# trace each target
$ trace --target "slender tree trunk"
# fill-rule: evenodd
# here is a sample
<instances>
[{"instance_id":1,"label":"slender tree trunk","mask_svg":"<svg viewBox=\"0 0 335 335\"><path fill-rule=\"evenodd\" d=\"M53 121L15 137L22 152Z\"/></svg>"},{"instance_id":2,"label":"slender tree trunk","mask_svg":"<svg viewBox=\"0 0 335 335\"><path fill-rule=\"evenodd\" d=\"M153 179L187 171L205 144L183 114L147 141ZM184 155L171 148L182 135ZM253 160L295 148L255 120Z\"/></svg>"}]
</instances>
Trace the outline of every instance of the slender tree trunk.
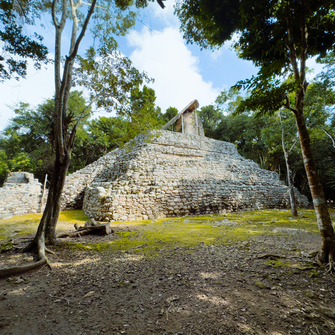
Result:
<instances>
[{"instance_id":1,"label":"slender tree trunk","mask_svg":"<svg viewBox=\"0 0 335 335\"><path fill-rule=\"evenodd\" d=\"M49 192L51 191L51 196L46 205L47 209L50 213L50 219L46 225L45 236L46 244L55 244L56 240L56 235L55 231L58 220L60 210L60 206L62 191L64 186L67 173L70 162L70 158L67 154L64 159L61 163L57 158L54 166L54 176L55 180L51 183L52 187Z\"/></svg>"},{"instance_id":2,"label":"slender tree trunk","mask_svg":"<svg viewBox=\"0 0 335 335\"><path fill-rule=\"evenodd\" d=\"M323 129L325 133L329 136L332 141L333 146L335 149L335 138L325 129Z\"/></svg>"},{"instance_id":3,"label":"slender tree trunk","mask_svg":"<svg viewBox=\"0 0 335 335\"><path fill-rule=\"evenodd\" d=\"M284 155L286 166L287 174L287 178L289 189L290 202L292 214L292 216L298 216L297 210L296 197L295 198L293 179L291 168L290 166L288 153L285 146L285 132L281 117L281 113L279 110L280 124L281 122L282 132L282 138L281 136L282 142L282 147Z\"/></svg>"},{"instance_id":4,"label":"slender tree trunk","mask_svg":"<svg viewBox=\"0 0 335 335\"><path fill-rule=\"evenodd\" d=\"M56 238L55 230L58 220L60 209L60 204L62 192L63 187L65 183L66 176L70 162L70 158L67 154L61 163L57 157L54 164L54 171L53 176L51 180L47 201L37 232L34 239L27 249L31 249L37 247L40 260L44 257L44 250L41 254L42 245L44 249L45 244L55 244Z\"/></svg>"},{"instance_id":5,"label":"slender tree trunk","mask_svg":"<svg viewBox=\"0 0 335 335\"><path fill-rule=\"evenodd\" d=\"M298 129L304 164L312 197L317 219L318 225L322 239L322 245L319 253L318 258L321 263L333 263L335 260L335 235L324 194L319 178L312 153L309 134L305 122L302 110L299 108L295 114L297 127Z\"/></svg>"}]
</instances>

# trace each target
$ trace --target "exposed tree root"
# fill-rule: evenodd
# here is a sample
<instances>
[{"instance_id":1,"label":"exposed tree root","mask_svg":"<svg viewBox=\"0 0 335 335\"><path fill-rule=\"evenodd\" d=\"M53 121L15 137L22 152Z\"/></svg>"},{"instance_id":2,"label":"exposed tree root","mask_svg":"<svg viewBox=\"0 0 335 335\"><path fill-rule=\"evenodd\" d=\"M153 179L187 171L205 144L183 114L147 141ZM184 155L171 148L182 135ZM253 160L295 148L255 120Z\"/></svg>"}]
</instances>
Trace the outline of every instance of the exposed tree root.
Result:
<instances>
[{"instance_id":1,"label":"exposed tree root","mask_svg":"<svg viewBox=\"0 0 335 335\"><path fill-rule=\"evenodd\" d=\"M322 265L329 268L328 269L326 272L327 273L333 274L333 271L335 271L335 263L333 253L329 253L327 256L321 249L317 254L316 256L316 260L319 265Z\"/></svg>"},{"instance_id":2,"label":"exposed tree root","mask_svg":"<svg viewBox=\"0 0 335 335\"><path fill-rule=\"evenodd\" d=\"M52 251L52 250L49 249L45 247L45 249L46 253L53 254L51 255L57 256L57 253Z\"/></svg>"},{"instance_id":3,"label":"exposed tree root","mask_svg":"<svg viewBox=\"0 0 335 335\"><path fill-rule=\"evenodd\" d=\"M333 271L335 271L335 263L334 261L330 261L327 265L328 266L328 270L325 272L328 273L333 274Z\"/></svg>"},{"instance_id":4,"label":"exposed tree root","mask_svg":"<svg viewBox=\"0 0 335 335\"><path fill-rule=\"evenodd\" d=\"M39 260L35 263L8 268L0 269L0 278L4 278L21 274L30 271L39 267L46 264L50 267L51 267L45 254L47 252L49 252L55 254L50 250L45 247L45 243L44 232L43 233L38 239L36 244L35 240L32 241L32 242L28 244L29 245L21 250L27 250L31 251L33 249L37 247L38 257Z\"/></svg>"},{"instance_id":5,"label":"exposed tree root","mask_svg":"<svg viewBox=\"0 0 335 335\"><path fill-rule=\"evenodd\" d=\"M34 239L31 239L29 243L25 246L20 249L20 252L23 253L29 252L35 249L36 249L37 245Z\"/></svg>"},{"instance_id":6,"label":"exposed tree root","mask_svg":"<svg viewBox=\"0 0 335 335\"><path fill-rule=\"evenodd\" d=\"M46 257L44 257L44 258L35 263L29 264L22 266L13 267L9 268L0 269L0 278L6 278L12 276L18 275L32 270L37 268L45 264L48 264L48 261Z\"/></svg>"},{"instance_id":7,"label":"exposed tree root","mask_svg":"<svg viewBox=\"0 0 335 335\"><path fill-rule=\"evenodd\" d=\"M327 265L328 267L327 273L333 274L333 272L335 269L335 262L333 258L333 256L331 253L329 256L329 261Z\"/></svg>"},{"instance_id":8,"label":"exposed tree root","mask_svg":"<svg viewBox=\"0 0 335 335\"><path fill-rule=\"evenodd\" d=\"M319 250L312 252L308 254L308 258L314 258L318 255L319 251Z\"/></svg>"}]
</instances>

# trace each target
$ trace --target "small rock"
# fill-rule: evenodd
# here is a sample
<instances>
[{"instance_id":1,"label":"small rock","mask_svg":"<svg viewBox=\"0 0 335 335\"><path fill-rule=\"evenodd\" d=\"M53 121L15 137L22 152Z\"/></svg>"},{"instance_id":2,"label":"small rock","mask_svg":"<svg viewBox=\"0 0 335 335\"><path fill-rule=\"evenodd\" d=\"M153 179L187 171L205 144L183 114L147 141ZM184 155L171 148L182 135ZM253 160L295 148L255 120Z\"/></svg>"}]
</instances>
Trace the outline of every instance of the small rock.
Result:
<instances>
[{"instance_id":1,"label":"small rock","mask_svg":"<svg viewBox=\"0 0 335 335\"><path fill-rule=\"evenodd\" d=\"M94 295L95 292L94 291L90 291L84 295L84 299L86 297L90 297Z\"/></svg>"},{"instance_id":2,"label":"small rock","mask_svg":"<svg viewBox=\"0 0 335 335\"><path fill-rule=\"evenodd\" d=\"M314 291L310 290L306 290L305 292L304 290L304 293L308 298L312 299L316 299L320 298L318 296Z\"/></svg>"},{"instance_id":3,"label":"small rock","mask_svg":"<svg viewBox=\"0 0 335 335\"><path fill-rule=\"evenodd\" d=\"M259 288L262 289L264 289L268 287L262 282L255 282L254 285Z\"/></svg>"}]
</instances>

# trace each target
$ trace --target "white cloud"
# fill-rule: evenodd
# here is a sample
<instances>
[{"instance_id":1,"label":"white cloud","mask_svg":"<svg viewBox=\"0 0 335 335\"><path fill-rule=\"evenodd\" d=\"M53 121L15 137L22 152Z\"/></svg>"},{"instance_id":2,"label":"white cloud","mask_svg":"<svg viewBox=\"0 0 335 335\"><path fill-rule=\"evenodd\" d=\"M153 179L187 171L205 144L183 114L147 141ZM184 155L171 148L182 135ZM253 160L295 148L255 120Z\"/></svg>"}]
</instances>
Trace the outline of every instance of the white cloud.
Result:
<instances>
[{"instance_id":1,"label":"white cloud","mask_svg":"<svg viewBox=\"0 0 335 335\"><path fill-rule=\"evenodd\" d=\"M154 16L160 20L162 21L160 22L166 25L179 27L179 22L178 18L174 15L174 7L176 3L176 0L167 0L162 2L165 6L164 10L159 6L157 2L155 1L149 5L148 9L149 11L153 11Z\"/></svg>"},{"instance_id":2,"label":"white cloud","mask_svg":"<svg viewBox=\"0 0 335 335\"><path fill-rule=\"evenodd\" d=\"M177 28L169 27L161 31L150 31L145 27L140 32L134 31L127 36L129 44L135 48L130 57L135 67L141 70L147 72L149 76L155 78L155 83L150 85L155 89L157 98L156 103L161 107L163 112L170 106L176 107L179 111L195 98L199 101L200 106L204 106L213 102L219 93L219 89L213 88L211 82L205 82L199 72L198 62L198 58L192 55L184 43L182 37Z\"/></svg>"},{"instance_id":3,"label":"white cloud","mask_svg":"<svg viewBox=\"0 0 335 335\"><path fill-rule=\"evenodd\" d=\"M5 81L4 83L0 83L1 98L0 113L0 130L7 126L9 119L15 115L12 109L20 102L26 102L33 106L35 106L43 102L45 99L52 98L54 92L53 69L53 65L49 65L47 68L43 67L40 71L36 71L33 67L32 62L29 62L27 72L28 74L26 79L22 79L18 81L14 80L15 79Z\"/></svg>"},{"instance_id":4,"label":"white cloud","mask_svg":"<svg viewBox=\"0 0 335 335\"><path fill-rule=\"evenodd\" d=\"M217 49L211 52L210 57L211 59L215 61L220 60L220 59L223 54L223 48L219 48L221 49Z\"/></svg>"}]
</instances>

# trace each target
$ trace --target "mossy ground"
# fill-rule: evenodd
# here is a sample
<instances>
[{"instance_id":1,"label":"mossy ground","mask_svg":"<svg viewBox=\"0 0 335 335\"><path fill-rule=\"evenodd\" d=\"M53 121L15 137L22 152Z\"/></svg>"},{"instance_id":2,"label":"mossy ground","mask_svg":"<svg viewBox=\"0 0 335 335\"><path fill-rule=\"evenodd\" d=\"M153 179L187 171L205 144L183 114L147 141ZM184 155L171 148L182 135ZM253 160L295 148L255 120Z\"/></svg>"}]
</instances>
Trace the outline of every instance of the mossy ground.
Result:
<instances>
[{"instance_id":1,"label":"mossy ground","mask_svg":"<svg viewBox=\"0 0 335 335\"><path fill-rule=\"evenodd\" d=\"M51 266L0 281L0 302L11 307L0 309L0 327L5 333L64 334L152 334L242 334L246 335L285 334L315 334L324 335L335 334L334 312L335 304L334 276L327 272L327 268L317 265L308 255L320 247L320 236L313 210L300 210L298 218L291 219L290 210L266 210L262 211L231 213L224 215L210 215L131 222L111 222L114 233L106 236L87 235L80 237L64 239L64 243L49 248L56 253L48 255ZM27 216L0 221L3 236L8 241L12 239L13 244L20 243L22 237L31 237L36 230L40 216ZM0 266L10 267L34 261L33 255L18 253L13 249L0 254ZM71 231L75 222L81 226L87 219L81 211L68 211L61 214L58 231Z\"/></svg>"},{"instance_id":2,"label":"mossy ground","mask_svg":"<svg viewBox=\"0 0 335 335\"><path fill-rule=\"evenodd\" d=\"M290 236L291 231L295 234L301 230L312 233L318 233L318 229L314 212L313 210L300 210L298 218L292 218L290 210L263 210L261 211L251 211L245 212L229 213L222 215L209 215L193 216L177 218L159 219L151 221L126 222L111 224L117 227L124 226L128 228L131 232L121 232L117 233L119 238L112 241L88 244L83 248L97 251L109 248L129 252L148 254L148 255L176 248L191 248L200 245L217 245L233 243L237 241L246 241L252 237L265 234L270 235L286 235ZM76 244L72 244L73 247L82 247Z\"/></svg>"},{"instance_id":3,"label":"mossy ground","mask_svg":"<svg viewBox=\"0 0 335 335\"><path fill-rule=\"evenodd\" d=\"M28 215L15 216L8 219L0 220L0 252L2 249L6 250L5 246L11 245L11 240L15 237L26 237L27 235L31 235L35 233L41 218L43 214L26 214ZM59 220L57 228L58 230L67 231L73 229L73 225L76 223L81 224L87 220L87 217L82 210L75 210L71 211L64 211L60 213Z\"/></svg>"},{"instance_id":4,"label":"mossy ground","mask_svg":"<svg viewBox=\"0 0 335 335\"><path fill-rule=\"evenodd\" d=\"M108 249L152 255L158 252L178 248L191 248L200 245L217 245L233 243L237 241L246 241L253 237L261 235L286 235L290 236L290 232L297 233L301 230L318 234L318 230L314 210L301 209L297 218L292 218L290 210L264 210L228 213L223 215L215 214L151 220L144 221L122 222L110 223L115 232L113 239L109 240L103 239L102 241L98 238L91 243L66 242L68 246L72 248L99 251ZM2 248L9 248L12 238L17 235L21 237L32 234L36 231L41 215L36 213L28 215L17 216L10 219L0 220L0 237ZM57 229L61 231L71 231L74 224L83 225L88 218L81 210L61 212ZM331 213L335 213L335 209L330 209Z\"/></svg>"}]
</instances>

